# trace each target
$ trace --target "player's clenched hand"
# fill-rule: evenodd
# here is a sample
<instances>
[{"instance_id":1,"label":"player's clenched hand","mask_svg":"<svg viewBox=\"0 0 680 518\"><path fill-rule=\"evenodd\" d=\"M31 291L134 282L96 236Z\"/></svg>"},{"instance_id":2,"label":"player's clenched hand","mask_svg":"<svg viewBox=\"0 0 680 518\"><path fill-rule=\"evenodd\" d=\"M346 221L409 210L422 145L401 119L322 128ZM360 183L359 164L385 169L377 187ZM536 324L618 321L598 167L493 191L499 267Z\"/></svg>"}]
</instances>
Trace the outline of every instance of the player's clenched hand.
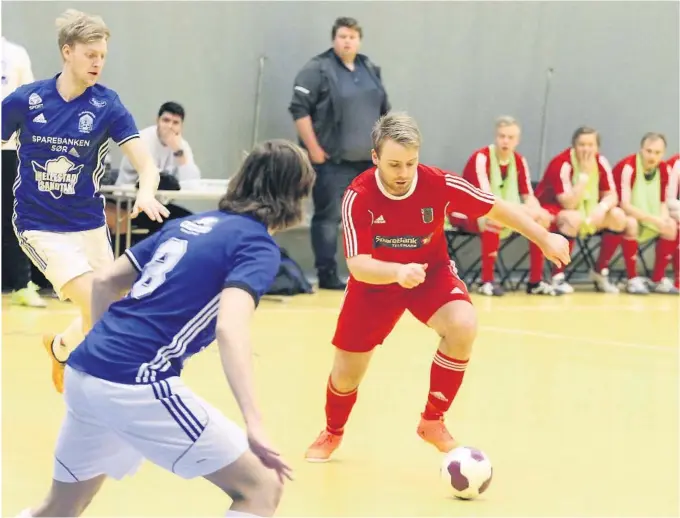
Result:
<instances>
[{"instance_id":1,"label":"player's clenched hand","mask_svg":"<svg viewBox=\"0 0 680 518\"><path fill-rule=\"evenodd\" d=\"M567 265L569 264L571 260L568 240L559 234L549 233L548 235L542 243L538 243L542 251L546 258L558 266Z\"/></svg>"},{"instance_id":2,"label":"player's clenched hand","mask_svg":"<svg viewBox=\"0 0 680 518\"><path fill-rule=\"evenodd\" d=\"M251 426L248 427L248 439L251 451L256 455L265 467L275 470L281 482L284 483L284 476L292 481L292 469L281 459L280 454L271 447L269 442L260 426Z\"/></svg>"},{"instance_id":3,"label":"player's clenched hand","mask_svg":"<svg viewBox=\"0 0 680 518\"><path fill-rule=\"evenodd\" d=\"M400 286L409 289L416 287L425 281L426 275L427 264L408 263L400 266L397 275L397 281Z\"/></svg>"},{"instance_id":4,"label":"player's clenched hand","mask_svg":"<svg viewBox=\"0 0 680 518\"><path fill-rule=\"evenodd\" d=\"M156 221L162 223L164 217L169 217L169 210L152 195L151 196L144 193L138 193L136 200L131 213L131 218L135 218L142 210L152 221Z\"/></svg>"}]
</instances>

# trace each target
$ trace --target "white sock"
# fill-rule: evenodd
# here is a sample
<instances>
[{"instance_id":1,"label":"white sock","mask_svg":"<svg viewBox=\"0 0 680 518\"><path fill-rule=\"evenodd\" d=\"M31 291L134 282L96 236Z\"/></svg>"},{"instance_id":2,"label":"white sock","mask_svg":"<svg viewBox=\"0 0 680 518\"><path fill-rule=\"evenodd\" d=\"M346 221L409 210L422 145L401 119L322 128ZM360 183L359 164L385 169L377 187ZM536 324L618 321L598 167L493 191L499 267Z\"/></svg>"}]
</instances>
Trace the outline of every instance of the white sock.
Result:
<instances>
[{"instance_id":1,"label":"white sock","mask_svg":"<svg viewBox=\"0 0 680 518\"><path fill-rule=\"evenodd\" d=\"M32 518L31 509L29 508L22 510L20 514L15 517L17 518Z\"/></svg>"},{"instance_id":2,"label":"white sock","mask_svg":"<svg viewBox=\"0 0 680 518\"><path fill-rule=\"evenodd\" d=\"M253 514L230 510L226 512L226 517L233 517L252 518L259 518L258 516Z\"/></svg>"}]
</instances>

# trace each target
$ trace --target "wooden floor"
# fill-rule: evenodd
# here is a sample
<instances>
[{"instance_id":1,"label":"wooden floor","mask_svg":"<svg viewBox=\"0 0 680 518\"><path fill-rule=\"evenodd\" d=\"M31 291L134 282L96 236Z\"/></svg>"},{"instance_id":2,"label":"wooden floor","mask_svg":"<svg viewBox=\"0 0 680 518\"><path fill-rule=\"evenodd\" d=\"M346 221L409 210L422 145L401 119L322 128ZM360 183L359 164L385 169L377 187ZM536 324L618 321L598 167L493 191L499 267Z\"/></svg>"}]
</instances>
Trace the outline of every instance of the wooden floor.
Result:
<instances>
[{"instance_id":1,"label":"wooden floor","mask_svg":"<svg viewBox=\"0 0 680 518\"><path fill-rule=\"evenodd\" d=\"M331 339L340 298L336 293L297 297L287 303L264 302L258 310L254 332L258 393L270 436L294 467L296 480L287 486L278 516L678 516L678 301L674 297L580 294L554 299L532 298L519 294L497 299L475 297L481 329L464 385L446 421L462 442L484 449L494 463L495 475L489 491L478 502L453 501L438 478L440 455L416 436L415 429L426 397L430 363L437 339L408 314L376 355L347 428L346 440L333 463L311 466L302 460L303 451L323 427L325 386L332 356ZM71 305L52 301L47 311L9 307L4 299L2 323L2 514L8 517L41 500L50 484L54 443L63 413L63 401L51 388L46 357L39 345L41 332L62 329L75 314ZM227 498L203 480L186 482L147 463L134 478L106 484L87 512L88 516L221 516L230 504ZM220 368L216 347L210 349L189 364L184 378L193 389L241 422Z\"/></svg>"}]
</instances>

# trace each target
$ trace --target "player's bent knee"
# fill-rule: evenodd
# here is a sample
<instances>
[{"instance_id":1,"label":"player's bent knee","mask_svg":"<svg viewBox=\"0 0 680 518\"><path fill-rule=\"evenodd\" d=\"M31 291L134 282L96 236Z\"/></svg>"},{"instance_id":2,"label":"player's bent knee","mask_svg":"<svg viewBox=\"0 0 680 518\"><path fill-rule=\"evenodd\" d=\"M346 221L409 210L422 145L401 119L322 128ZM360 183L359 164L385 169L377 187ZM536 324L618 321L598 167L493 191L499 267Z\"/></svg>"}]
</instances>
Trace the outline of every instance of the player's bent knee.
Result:
<instances>
[{"instance_id":1,"label":"player's bent knee","mask_svg":"<svg viewBox=\"0 0 680 518\"><path fill-rule=\"evenodd\" d=\"M279 479L275 471L265 467L251 451L247 450L244 454L231 464L205 477L209 481L224 491L233 501L241 506L247 505L249 512L258 516L270 516L274 514L282 496L283 484Z\"/></svg>"},{"instance_id":2,"label":"player's bent knee","mask_svg":"<svg viewBox=\"0 0 680 518\"><path fill-rule=\"evenodd\" d=\"M583 221L580 213L570 210L566 210L559 213L557 219L557 225L560 232L565 235L571 237L575 237L578 233Z\"/></svg>"},{"instance_id":3,"label":"player's bent knee","mask_svg":"<svg viewBox=\"0 0 680 518\"><path fill-rule=\"evenodd\" d=\"M81 312L85 312L89 315L90 309L92 286L94 276L94 272L87 272L67 282L62 288L62 292L65 298L70 300L80 308Z\"/></svg>"},{"instance_id":4,"label":"player's bent knee","mask_svg":"<svg viewBox=\"0 0 680 518\"><path fill-rule=\"evenodd\" d=\"M626 227L626 216L623 210L619 207L615 207L610 210L609 216L609 224L610 230L615 232L619 232L623 231Z\"/></svg>"},{"instance_id":5,"label":"player's bent knee","mask_svg":"<svg viewBox=\"0 0 680 518\"><path fill-rule=\"evenodd\" d=\"M105 475L101 475L90 480L72 483L67 483L54 480L48 497L36 514L47 516L80 516L87 508L101 487L105 479Z\"/></svg>"},{"instance_id":6,"label":"player's bent knee","mask_svg":"<svg viewBox=\"0 0 680 518\"><path fill-rule=\"evenodd\" d=\"M336 348L336 353L331 375L331 381L335 389L340 392L349 392L357 388L362 380L368 367L372 352L350 352Z\"/></svg>"},{"instance_id":7,"label":"player's bent knee","mask_svg":"<svg viewBox=\"0 0 680 518\"><path fill-rule=\"evenodd\" d=\"M464 359L468 358L471 353L473 344L477 334L477 319L475 311L473 307L470 303L462 301L453 301L446 304L435 313L429 324L443 339L444 354L455 358Z\"/></svg>"}]
</instances>

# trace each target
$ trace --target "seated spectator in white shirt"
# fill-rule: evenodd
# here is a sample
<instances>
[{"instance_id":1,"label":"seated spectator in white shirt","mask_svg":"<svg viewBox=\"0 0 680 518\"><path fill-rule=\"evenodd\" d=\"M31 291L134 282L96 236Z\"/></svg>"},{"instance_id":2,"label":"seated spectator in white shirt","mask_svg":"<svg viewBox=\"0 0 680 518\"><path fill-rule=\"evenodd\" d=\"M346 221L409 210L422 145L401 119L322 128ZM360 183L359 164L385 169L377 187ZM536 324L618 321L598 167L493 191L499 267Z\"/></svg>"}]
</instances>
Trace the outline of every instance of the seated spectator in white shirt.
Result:
<instances>
[{"instance_id":1,"label":"seated spectator in white shirt","mask_svg":"<svg viewBox=\"0 0 680 518\"><path fill-rule=\"evenodd\" d=\"M200 168L195 163L190 145L182 136L185 113L184 107L175 102L166 102L160 107L156 124L140 131L140 137L147 146L162 176L159 190L163 190L164 176L168 175L180 182L188 180L197 180L201 178ZM138 178L138 174L128 159L124 157L121 163L115 185L136 185ZM163 224L152 221L141 214L134 221L135 227L148 229L150 234L154 232ZM187 216L192 212L168 202L170 213L169 220ZM107 203L106 211L107 223L111 231L115 231L115 204ZM127 213L121 216L121 228L126 228L127 222Z\"/></svg>"},{"instance_id":2,"label":"seated spectator in white shirt","mask_svg":"<svg viewBox=\"0 0 680 518\"><path fill-rule=\"evenodd\" d=\"M169 173L180 181L200 179L201 175L200 171L194 160L190 145L182 136L182 132L185 115L185 110L180 104L173 102L166 102L159 108L157 124L146 128L140 131L140 136L143 142L147 144L157 167L162 172ZM121 163L116 185L129 185L137 183L138 176L129 160L125 156Z\"/></svg>"}]
</instances>

